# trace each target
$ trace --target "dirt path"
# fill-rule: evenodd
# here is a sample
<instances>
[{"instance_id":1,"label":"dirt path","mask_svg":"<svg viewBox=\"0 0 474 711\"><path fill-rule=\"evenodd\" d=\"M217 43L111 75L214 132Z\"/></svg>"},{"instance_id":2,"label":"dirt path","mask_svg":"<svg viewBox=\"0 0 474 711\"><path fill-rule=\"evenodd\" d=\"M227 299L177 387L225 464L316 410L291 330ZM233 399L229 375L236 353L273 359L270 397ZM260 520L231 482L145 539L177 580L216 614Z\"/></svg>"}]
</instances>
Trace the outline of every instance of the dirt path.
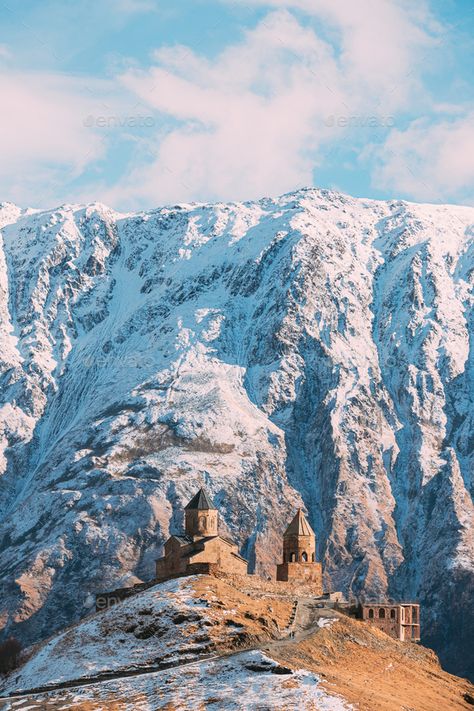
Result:
<instances>
[{"instance_id":1,"label":"dirt path","mask_svg":"<svg viewBox=\"0 0 474 711\"><path fill-rule=\"evenodd\" d=\"M204 661L212 660L250 650L249 648L227 654L204 655L189 662L149 665L145 668L124 670L119 670L115 672L106 672L89 677L83 677L79 679L67 681L52 685L36 687L24 692L24 691L7 696L0 696L0 703L16 700L23 698L28 698L33 695L47 693L53 691L65 690L94 685L95 684L106 681L117 680L165 671L173 668L189 666ZM0 705L0 711L2 711L2 707Z\"/></svg>"},{"instance_id":2,"label":"dirt path","mask_svg":"<svg viewBox=\"0 0 474 711\"><path fill-rule=\"evenodd\" d=\"M288 646L299 642L309 637L315 633L320 629L320 620L325 619L329 620L337 617L338 613L333 610L319 607L317 602L310 598L299 598L296 614L293 625L288 634L278 640L263 645L259 648L269 653L280 650Z\"/></svg>"}]
</instances>

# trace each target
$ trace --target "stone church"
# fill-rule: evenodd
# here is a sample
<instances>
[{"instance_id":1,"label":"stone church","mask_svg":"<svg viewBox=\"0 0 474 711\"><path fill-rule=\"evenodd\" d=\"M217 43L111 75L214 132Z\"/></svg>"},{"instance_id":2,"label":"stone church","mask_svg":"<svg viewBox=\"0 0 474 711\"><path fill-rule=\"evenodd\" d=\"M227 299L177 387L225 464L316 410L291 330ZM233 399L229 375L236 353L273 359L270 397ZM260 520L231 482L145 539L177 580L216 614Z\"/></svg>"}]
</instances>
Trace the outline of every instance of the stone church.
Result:
<instances>
[{"instance_id":1,"label":"stone church","mask_svg":"<svg viewBox=\"0 0 474 711\"><path fill-rule=\"evenodd\" d=\"M243 575L247 573L247 561L239 554L237 545L229 538L219 535L219 525L218 512L206 490L202 487L185 507L185 532L171 535L164 545L164 556L156 560L156 580L163 580L169 577L188 574L220 572ZM316 546L315 535L302 510L299 509L283 535L283 563L277 565L276 581L303 583L310 584L314 595L321 595L323 591L322 582L322 565L316 561Z\"/></svg>"},{"instance_id":2,"label":"stone church","mask_svg":"<svg viewBox=\"0 0 474 711\"><path fill-rule=\"evenodd\" d=\"M228 573L246 574L248 563L238 552L238 546L229 538L219 535L219 517L218 512L209 495L202 487L185 507L185 532L178 535L171 535L164 545L164 556L156 560L156 580L163 580L169 577L182 574L209 573L216 571L220 571Z\"/></svg>"},{"instance_id":3,"label":"stone church","mask_svg":"<svg viewBox=\"0 0 474 711\"><path fill-rule=\"evenodd\" d=\"M167 579L187 575L221 573L247 575L248 562L239 554L238 546L230 539L219 534L219 514L206 490L202 487L185 507L184 532L170 536L164 546L164 556L156 560L156 576L152 581L96 595L96 611L104 610L133 595ZM276 580L282 583L282 592L286 589L294 595L299 588L321 602L318 606L337 606L353 616L358 616L367 623L375 625L394 638L404 641L418 641L420 637L420 606L416 603L396 603L378 602L359 605L360 612L354 613L353 604L345 601L341 593L323 592L322 565L316 559L316 542L315 535L303 512L300 508L283 534L283 562L276 566Z\"/></svg>"}]
</instances>

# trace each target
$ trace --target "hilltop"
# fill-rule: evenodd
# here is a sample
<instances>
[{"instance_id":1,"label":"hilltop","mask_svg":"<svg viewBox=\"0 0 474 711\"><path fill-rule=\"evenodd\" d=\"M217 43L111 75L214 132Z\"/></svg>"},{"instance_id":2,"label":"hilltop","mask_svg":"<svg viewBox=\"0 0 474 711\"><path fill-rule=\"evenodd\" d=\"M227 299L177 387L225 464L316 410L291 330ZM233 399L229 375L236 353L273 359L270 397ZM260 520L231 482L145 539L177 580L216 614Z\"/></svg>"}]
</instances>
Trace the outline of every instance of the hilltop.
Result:
<instances>
[{"instance_id":1,"label":"hilltop","mask_svg":"<svg viewBox=\"0 0 474 711\"><path fill-rule=\"evenodd\" d=\"M443 671L434 653L422 647L396 641L376 629L333 610L317 608L309 596L297 596L291 587L238 576L196 576L164 582L120 603L106 612L97 613L32 649L23 668L13 673L2 693L24 690L24 698L12 699L5 708L50 711L61 709L128 711L212 708L239 709L318 709L326 711L398 711L402 708L418 711L469 709L474 698L473 686ZM43 686L53 690L33 695L26 690ZM295 599L299 599L295 617Z\"/></svg>"}]
</instances>

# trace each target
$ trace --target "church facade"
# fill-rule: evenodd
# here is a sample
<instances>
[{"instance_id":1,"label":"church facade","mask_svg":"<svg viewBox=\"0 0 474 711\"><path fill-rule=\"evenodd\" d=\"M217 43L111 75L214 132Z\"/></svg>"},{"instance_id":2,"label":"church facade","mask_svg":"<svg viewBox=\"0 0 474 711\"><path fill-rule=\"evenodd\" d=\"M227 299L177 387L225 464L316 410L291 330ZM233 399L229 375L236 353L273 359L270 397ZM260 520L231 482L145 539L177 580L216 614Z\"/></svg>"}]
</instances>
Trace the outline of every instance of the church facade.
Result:
<instances>
[{"instance_id":1,"label":"church facade","mask_svg":"<svg viewBox=\"0 0 474 711\"><path fill-rule=\"evenodd\" d=\"M201 488L185 507L185 531L177 535L171 535L164 545L164 556L156 560L156 579L160 581L172 576L219 571L244 575L247 571L248 563L238 552L238 546L229 538L219 535L219 514L206 490Z\"/></svg>"}]
</instances>

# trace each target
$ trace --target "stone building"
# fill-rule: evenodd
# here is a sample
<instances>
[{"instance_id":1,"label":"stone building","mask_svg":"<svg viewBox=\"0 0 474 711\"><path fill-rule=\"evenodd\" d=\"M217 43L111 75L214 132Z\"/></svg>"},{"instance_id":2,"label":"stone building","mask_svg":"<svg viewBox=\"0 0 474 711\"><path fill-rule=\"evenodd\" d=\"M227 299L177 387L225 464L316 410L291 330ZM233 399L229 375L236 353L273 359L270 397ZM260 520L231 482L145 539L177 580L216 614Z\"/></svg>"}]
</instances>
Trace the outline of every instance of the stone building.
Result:
<instances>
[{"instance_id":1,"label":"stone building","mask_svg":"<svg viewBox=\"0 0 474 711\"><path fill-rule=\"evenodd\" d=\"M277 581L293 581L305 583L310 583L316 597L323 594L322 580L322 564L316 561L316 546L315 535L301 509L299 509L283 535L283 563L277 564Z\"/></svg>"},{"instance_id":2,"label":"stone building","mask_svg":"<svg viewBox=\"0 0 474 711\"><path fill-rule=\"evenodd\" d=\"M201 488L185 507L184 531L179 534L171 535L164 545L164 556L156 560L156 578L146 583L140 583L132 587L96 594L96 611L105 610L130 596L141 592L169 578L185 575L223 573L247 575L247 561L239 554L237 545L227 537L219 535L219 514L206 490ZM334 607L377 627L387 634L402 641L420 641L420 606L415 603L364 603L360 605L346 601L341 592L323 592L322 565L316 559L316 544L315 535L303 512L299 509L283 535L283 562L277 565L276 581L297 584L288 586L288 593L314 597L316 607ZM262 584L268 586L274 585L281 589L277 584L262 580ZM300 585L304 588L298 593L297 589Z\"/></svg>"},{"instance_id":3,"label":"stone building","mask_svg":"<svg viewBox=\"0 0 474 711\"><path fill-rule=\"evenodd\" d=\"M411 641L415 642L420 640L420 608L419 604L413 603L364 603L362 606L362 619L366 622L376 626L387 634L402 641Z\"/></svg>"},{"instance_id":4,"label":"stone building","mask_svg":"<svg viewBox=\"0 0 474 711\"><path fill-rule=\"evenodd\" d=\"M199 573L210 573L219 571L237 574L246 574L248 562L239 554L237 545L229 538L219 535L218 529L219 523L218 512L206 490L201 488L185 508L185 533L171 536L164 545L164 556L156 561L156 579L160 581L172 576Z\"/></svg>"},{"instance_id":5,"label":"stone building","mask_svg":"<svg viewBox=\"0 0 474 711\"><path fill-rule=\"evenodd\" d=\"M169 578L197 574L212 574L220 571L235 574L247 574L247 561L239 554L237 545L229 538L218 535L219 519L218 512L206 490L201 488L185 508L185 529L183 533L171 536L164 545L164 556L156 561L156 576L153 580L130 587L117 589L110 592L101 592L96 595L96 611L104 610L131 596L139 593Z\"/></svg>"}]
</instances>

